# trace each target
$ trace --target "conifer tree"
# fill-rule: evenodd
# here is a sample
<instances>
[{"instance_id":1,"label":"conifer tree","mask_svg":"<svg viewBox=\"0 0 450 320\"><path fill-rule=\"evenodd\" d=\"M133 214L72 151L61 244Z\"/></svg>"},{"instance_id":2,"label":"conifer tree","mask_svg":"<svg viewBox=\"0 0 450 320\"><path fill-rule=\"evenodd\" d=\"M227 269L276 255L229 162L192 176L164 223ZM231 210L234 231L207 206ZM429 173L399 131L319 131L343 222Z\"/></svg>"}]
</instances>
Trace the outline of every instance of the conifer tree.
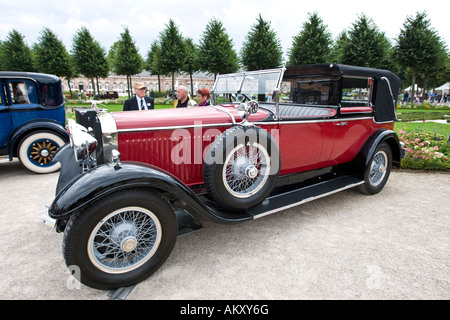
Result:
<instances>
[{"instance_id":1,"label":"conifer tree","mask_svg":"<svg viewBox=\"0 0 450 320\"><path fill-rule=\"evenodd\" d=\"M288 65L314 64L319 63L325 63L329 62L332 39L331 34L327 29L327 27L317 13L309 14L309 20L304 23L299 34L293 38L293 45L288 54L289 60Z\"/></svg>"},{"instance_id":2,"label":"conifer tree","mask_svg":"<svg viewBox=\"0 0 450 320\"><path fill-rule=\"evenodd\" d=\"M435 30L431 28L431 24L425 12L421 13L417 12L415 17L408 16L404 23L397 40L395 47L395 54L396 60L402 67L407 68L411 74L411 93L412 101L414 104L415 86L417 77L434 69L446 68L440 63L444 64L443 57L448 54L443 43Z\"/></svg>"},{"instance_id":3,"label":"conifer tree","mask_svg":"<svg viewBox=\"0 0 450 320\"><path fill-rule=\"evenodd\" d=\"M158 79L158 84L159 98L161 95L161 90L160 79L161 75L163 75L160 64L160 59L161 49L159 44L157 40L153 41L147 54L147 58L145 62L145 70L149 71L152 75L157 75Z\"/></svg>"},{"instance_id":4,"label":"conifer tree","mask_svg":"<svg viewBox=\"0 0 450 320\"><path fill-rule=\"evenodd\" d=\"M160 61L161 71L165 74L171 74L172 78L172 98L174 98L175 88L175 73L179 72L182 70L184 63L184 57L186 53L184 40L179 30L174 21L170 19L164 30L160 34L160 44L161 48L160 57Z\"/></svg>"},{"instance_id":5,"label":"conifer tree","mask_svg":"<svg viewBox=\"0 0 450 320\"><path fill-rule=\"evenodd\" d=\"M372 19L363 14L362 14L352 26L348 33L348 40L343 51L343 59L342 63L358 66L377 68L385 68L388 62L389 55L388 55L391 45L384 33L379 31Z\"/></svg>"},{"instance_id":6,"label":"conifer tree","mask_svg":"<svg viewBox=\"0 0 450 320\"><path fill-rule=\"evenodd\" d=\"M239 68L237 52L233 48L233 42L229 37L221 21L214 18L209 21L201 37L199 45L200 66L201 70L213 74L215 79L218 74L231 73L236 72Z\"/></svg>"},{"instance_id":7,"label":"conifer tree","mask_svg":"<svg viewBox=\"0 0 450 320\"><path fill-rule=\"evenodd\" d=\"M183 71L190 75L191 90L191 95L195 95L192 75L196 72L199 71L198 60L199 60L198 49L191 38L185 38L184 41L185 51L186 49L185 59L183 67Z\"/></svg>"},{"instance_id":8,"label":"conifer tree","mask_svg":"<svg viewBox=\"0 0 450 320\"><path fill-rule=\"evenodd\" d=\"M127 87L128 97L131 97L132 89L131 76L141 73L144 69L144 61L140 55L133 39L127 27L125 27L123 32L121 33L118 41L112 45L112 49L109 53L109 59L112 63L113 71L117 74L122 75L126 75L127 79Z\"/></svg>"},{"instance_id":9,"label":"conifer tree","mask_svg":"<svg viewBox=\"0 0 450 320\"><path fill-rule=\"evenodd\" d=\"M248 70L255 70L268 69L278 67L280 67L282 63L282 50L280 42L275 31L270 28L270 22L263 20L261 13L257 19L257 23L252 26L248 34L241 50L241 61L243 66Z\"/></svg>"},{"instance_id":10,"label":"conifer tree","mask_svg":"<svg viewBox=\"0 0 450 320\"><path fill-rule=\"evenodd\" d=\"M40 33L40 37L33 47L35 67L37 71L43 73L53 74L59 77L65 77L68 83L69 89L71 94L70 80L76 76L76 73L72 63L71 58L62 41L48 28L44 28Z\"/></svg>"},{"instance_id":11,"label":"conifer tree","mask_svg":"<svg viewBox=\"0 0 450 320\"><path fill-rule=\"evenodd\" d=\"M0 70L11 71L23 71L30 72L35 71L32 60L32 51L27 45L24 40L24 36L16 30L12 29L8 34L6 39L1 43L0 50Z\"/></svg>"},{"instance_id":12,"label":"conifer tree","mask_svg":"<svg viewBox=\"0 0 450 320\"><path fill-rule=\"evenodd\" d=\"M91 79L95 93L95 85L94 78L97 79L97 93L98 91L98 78L107 78L109 71L109 67L107 62L105 50L100 46L99 42L94 39L89 31L86 27L81 27L74 36L72 49L73 59L76 71L86 77Z\"/></svg>"}]
</instances>

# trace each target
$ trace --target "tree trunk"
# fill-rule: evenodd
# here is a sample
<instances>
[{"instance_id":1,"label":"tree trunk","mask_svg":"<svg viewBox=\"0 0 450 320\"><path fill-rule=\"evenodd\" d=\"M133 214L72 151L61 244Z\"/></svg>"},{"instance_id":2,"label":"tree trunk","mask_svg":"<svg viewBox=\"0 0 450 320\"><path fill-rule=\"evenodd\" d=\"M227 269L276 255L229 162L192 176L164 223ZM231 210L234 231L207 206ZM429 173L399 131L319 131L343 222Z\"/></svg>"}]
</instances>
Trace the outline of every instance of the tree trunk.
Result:
<instances>
[{"instance_id":1,"label":"tree trunk","mask_svg":"<svg viewBox=\"0 0 450 320\"><path fill-rule=\"evenodd\" d=\"M95 78L91 77L91 81L93 90L93 96L95 96L96 91L94 79Z\"/></svg>"},{"instance_id":2,"label":"tree trunk","mask_svg":"<svg viewBox=\"0 0 450 320\"><path fill-rule=\"evenodd\" d=\"M175 90L174 86L175 82L174 75L175 74L173 71L172 76L172 100L176 99L175 98Z\"/></svg>"},{"instance_id":3,"label":"tree trunk","mask_svg":"<svg viewBox=\"0 0 450 320\"><path fill-rule=\"evenodd\" d=\"M412 74L412 78L411 93L411 101L414 106L415 103L415 88L416 74L414 70L411 70Z\"/></svg>"},{"instance_id":4,"label":"tree trunk","mask_svg":"<svg viewBox=\"0 0 450 320\"><path fill-rule=\"evenodd\" d=\"M127 75L127 87L128 97L129 99L132 95L132 91L131 76L129 75Z\"/></svg>"},{"instance_id":5,"label":"tree trunk","mask_svg":"<svg viewBox=\"0 0 450 320\"><path fill-rule=\"evenodd\" d=\"M161 91L160 80L160 76L158 73L158 83L159 97L161 97Z\"/></svg>"},{"instance_id":6,"label":"tree trunk","mask_svg":"<svg viewBox=\"0 0 450 320\"><path fill-rule=\"evenodd\" d=\"M72 93L70 83L70 79L67 79L67 81L69 89L71 100L72 98Z\"/></svg>"},{"instance_id":7,"label":"tree trunk","mask_svg":"<svg viewBox=\"0 0 450 320\"><path fill-rule=\"evenodd\" d=\"M191 97L193 97L197 94L194 92L193 82L192 73L190 74L191 90Z\"/></svg>"},{"instance_id":8,"label":"tree trunk","mask_svg":"<svg viewBox=\"0 0 450 320\"><path fill-rule=\"evenodd\" d=\"M97 91L97 98L100 99L100 95L99 84L98 77L96 77L96 81Z\"/></svg>"}]
</instances>

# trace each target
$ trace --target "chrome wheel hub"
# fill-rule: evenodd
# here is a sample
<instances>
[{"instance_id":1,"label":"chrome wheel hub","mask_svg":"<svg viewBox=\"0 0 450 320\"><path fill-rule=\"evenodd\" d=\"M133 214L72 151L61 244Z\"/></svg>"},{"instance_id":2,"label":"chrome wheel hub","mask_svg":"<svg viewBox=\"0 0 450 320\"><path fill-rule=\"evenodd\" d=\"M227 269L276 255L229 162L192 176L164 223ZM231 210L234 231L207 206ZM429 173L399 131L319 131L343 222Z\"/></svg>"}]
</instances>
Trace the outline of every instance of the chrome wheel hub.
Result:
<instances>
[{"instance_id":1,"label":"chrome wheel hub","mask_svg":"<svg viewBox=\"0 0 450 320\"><path fill-rule=\"evenodd\" d=\"M136 249L137 245L137 241L136 238L132 237L127 237L129 238L125 238L121 243L121 247L123 251L127 252L131 252Z\"/></svg>"}]
</instances>

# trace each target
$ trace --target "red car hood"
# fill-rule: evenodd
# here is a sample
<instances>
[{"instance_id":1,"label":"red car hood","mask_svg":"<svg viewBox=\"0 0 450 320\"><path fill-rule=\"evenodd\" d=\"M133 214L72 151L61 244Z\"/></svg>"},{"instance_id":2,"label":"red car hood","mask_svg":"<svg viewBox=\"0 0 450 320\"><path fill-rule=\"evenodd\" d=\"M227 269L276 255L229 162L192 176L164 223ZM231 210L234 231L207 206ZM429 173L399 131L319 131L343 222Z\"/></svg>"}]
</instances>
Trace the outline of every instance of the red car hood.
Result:
<instances>
[{"instance_id":1,"label":"red car hood","mask_svg":"<svg viewBox=\"0 0 450 320\"><path fill-rule=\"evenodd\" d=\"M199 125L209 125L229 123L231 126L232 122L231 117L225 112L212 107L194 107L190 108L180 108L160 109L144 111L137 111L115 112L111 114L115 120L118 131L124 130L149 128L180 127ZM257 113L253 114L249 117L249 121L255 122L264 120L269 116L269 112L265 110L259 109ZM236 107L228 105L223 107L235 117L236 122L243 121L238 115Z\"/></svg>"}]
</instances>

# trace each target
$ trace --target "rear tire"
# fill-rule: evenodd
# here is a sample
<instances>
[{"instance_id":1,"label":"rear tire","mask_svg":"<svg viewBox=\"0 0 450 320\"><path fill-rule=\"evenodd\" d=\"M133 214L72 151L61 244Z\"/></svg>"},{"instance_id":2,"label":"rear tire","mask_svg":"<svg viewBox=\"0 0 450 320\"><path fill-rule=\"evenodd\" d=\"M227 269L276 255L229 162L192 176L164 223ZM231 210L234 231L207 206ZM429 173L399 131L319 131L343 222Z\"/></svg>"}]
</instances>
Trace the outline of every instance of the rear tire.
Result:
<instances>
[{"instance_id":1,"label":"rear tire","mask_svg":"<svg viewBox=\"0 0 450 320\"><path fill-rule=\"evenodd\" d=\"M177 221L172 207L168 201L159 194L137 189L130 189L116 192L98 201L83 211L71 217L66 227L63 242L63 253L67 266L71 269L75 266L80 269L79 281L88 286L99 289L111 289L133 285L147 278L159 268L169 256L174 246L178 231Z\"/></svg>"},{"instance_id":2,"label":"rear tire","mask_svg":"<svg viewBox=\"0 0 450 320\"><path fill-rule=\"evenodd\" d=\"M384 187L389 177L391 171L392 163L392 152L390 146L386 143L381 143L377 148L377 149L370 160L364 174L364 183L360 187L360 191L366 194L372 195L380 192Z\"/></svg>"}]
</instances>

